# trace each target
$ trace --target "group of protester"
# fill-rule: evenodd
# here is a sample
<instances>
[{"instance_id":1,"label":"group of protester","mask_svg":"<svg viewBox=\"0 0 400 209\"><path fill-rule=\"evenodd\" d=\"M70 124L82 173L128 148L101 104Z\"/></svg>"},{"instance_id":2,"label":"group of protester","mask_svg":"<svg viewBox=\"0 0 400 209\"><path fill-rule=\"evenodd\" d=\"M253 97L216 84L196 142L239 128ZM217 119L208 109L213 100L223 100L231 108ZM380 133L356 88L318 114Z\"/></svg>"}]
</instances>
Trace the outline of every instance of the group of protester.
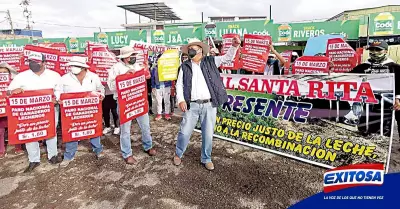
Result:
<instances>
[{"instance_id":1,"label":"group of protester","mask_svg":"<svg viewBox=\"0 0 400 209\"><path fill-rule=\"evenodd\" d=\"M45 68L46 59L42 53L31 52L28 57L29 70L18 73L6 63L0 65L0 72L8 72L13 78L7 90L7 95L20 94L27 90L33 91L37 90L50 89L54 90L53 102L55 107L55 124L58 124L60 97L61 93L86 92L96 92L103 103L104 134L111 132L110 119L110 110L115 124L114 134L120 134L120 145L122 157L127 164L134 164L138 163L133 157L131 141L131 121L118 126L118 109L116 79L118 75L137 72L144 69L142 64L136 62L137 51L130 47L124 47L120 49L119 61L109 71L107 85L103 86L98 75L89 70L85 57L74 56L68 64L71 68L70 72L62 76L55 72ZM213 170L214 166L211 159L213 133L216 119L217 107L226 102L228 97L218 71L218 67L233 60L237 49L241 43L240 39L234 39L232 46L224 56L206 56L209 52L209 46L198 40L193 40L187 45L182 47L182 62L176 83L176 99L184 114L178 135L173 163L177 166L181 164L183 155L186 149L193 131L199 119L201 124L202 136L201 161L207 170ZM156 120L160 120L162 111L162 98L165 104L165 119L170 121L169 103L172 83L158 81L157 64L152 66L151 87L155 95L157 103L157 113ZM67 167L74 159L79 142L66 142L62 160L58 158L57 140L56 136L45 141L48 160L50 164L57 164L61 167ZM148 113L136 119L142 134L143 150L150 156L155 156L157 152L153 144L150 128L150 118ZM29 165L24 172L30 172L40 165L40 147L39 142L31 142L24 144L28 155ZM103 147L99 137L89 139L97 159L104 158ZM5 117L0 122L0 158L4 158L6 153L4 142L4 132L7 121ZM15 147L16 152L21 153L20 145Z\"/></svg>"},{"instance_id":2,"label":"group of protester","mask_svg":"<svg viewBox=\"0 0 400 209\"><path fill-rule=\"evenodd\" d=\"M217 107L227 102L228 98L223 82L221 81L219 67L223 64L230 63L234 59L237 50L241 43L240 39L235 38L231 47L224 56L218 56L219 52L215 49L210 50L209 46L198 40L193 40L181 48L182 54L181 59L182 63L179 69L177 81L159 82L157 60L153 60L149 85L151 90L149 95L154 94L157 104L157 114L154 120L161 120L163 111L166 120L170 121L175 99L180 109L184 112L177 138L175 153L173 160L174 165L179 166L182 162L183 155L187 147L193 131L199 119L202 132L201 163L209 170L214 170L214 165L211 158L213 133L216 121ZM0 64L0 72L9 73L12 79L7 91L9 95L22 93L26 90L54 89L55 120L58 125L60 97L61 93L84 92L97 92L103 102L104 134L111 133L110 118L111 111L114 122L114 134L120 134L120 146L122 157L127 164L136 164L137 162L133 156L131 144L131 121L118 126L118 108L116 82L116 77L123 74L134 73L144 69L142 65L136 61L137 52L131 47L124 47L120 49L119 61L109 71L108 83L103 87L98 76L90 71L84 57L75 57L67 64L71 67L71 71L63 76L45 68L45 57L41 54L31 53L28 58L30 70L18 73L6 63ZM366 62L353 69L350 73L394 73L397 81L400 75L400 65L396 64L387 56L388 44L384 42L374 42L369 47L369 57ZM60 167L66 167L73 160L77 150L78 142L69 142L65 144L64 156L61 163L58 157L57 138L46 139L47 156L51 164L60 164ZM149 113L135 119L141 129L143 149L149 156L155 156L157 152L154 147L150 129L150 120ZM271 45L271 53L266 64L264 75L274 75L282 73L282 67L286 64L284 59ZM40 149L38 141L24 144L28 153L29 165L25 171L30 172L40 165ZM4 133L7 122L7 118L0 118L0 158L5 157ZM103 149L99 136L90 140L94 152L97 158L104 158ZM394 108L396 120L400 122L400 84L396 83ZM15 152L19 154L23 152L20 146L15 146ZM149 97L149 103L153 100Z\"/></svg>"}]
</instances>

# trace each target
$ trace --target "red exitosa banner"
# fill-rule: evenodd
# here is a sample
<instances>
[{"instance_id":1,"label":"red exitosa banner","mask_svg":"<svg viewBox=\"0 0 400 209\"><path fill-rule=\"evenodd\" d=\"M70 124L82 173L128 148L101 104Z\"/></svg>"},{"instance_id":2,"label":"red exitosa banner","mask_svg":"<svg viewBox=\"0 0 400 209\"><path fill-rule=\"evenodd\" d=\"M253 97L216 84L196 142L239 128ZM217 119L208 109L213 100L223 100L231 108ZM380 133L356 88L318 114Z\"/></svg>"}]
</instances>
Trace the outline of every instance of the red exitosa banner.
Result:
<instances>
[{"instance_id":1,"label":"red exitosa banner","mask_svg":"<svg viewBox=\"0 0 400 209\"><path fill-rule=\"evenodd\" d=\"M324 56L302 56L296 60L292 67L292 74L312 74L325 73L329 73L329 58Z\"/></svg>"},{"instance_id":2,"label":"red exitosa banner","mask_svg":"<svg viewBox=\"0 0 400 209\"><path fill-rule=\"evenodd\" d=\"M62 134L63 143L88 139L97 137L102 135L102 107L100 99L98 94L93 92L80 92L78 93L69 93L61 94L60 98L61 102L61 106Z\"/></svg>"},{"instance_id":3,"label":"red exitosa banner","mask_svg":"<svg viewBox=\"0 0 400 209\"><path fill-rule=\"evenodd\" d=\"M143 115L148 112L147 89L147 83L145 77L144 70L141 70L133 74L130 73L117 76L116 79L116 84L118 95L118 103L120 120L120 124L123 124L127 122Z\"/></svg>"},{"instance_id":4,"label":"red exitosa banner","mask_svg":"<svg viewBox=\"0 0 400 209\"><path fill-rule=\"evenodd\" d=\"M25 91L23 93L11 95L7 100L8 133L10 144L21 144L48 139L56 136L55 125L54 103L52 101L55 92L51 89L45 89L47 90Z\"/></svg>"}]
</instances>

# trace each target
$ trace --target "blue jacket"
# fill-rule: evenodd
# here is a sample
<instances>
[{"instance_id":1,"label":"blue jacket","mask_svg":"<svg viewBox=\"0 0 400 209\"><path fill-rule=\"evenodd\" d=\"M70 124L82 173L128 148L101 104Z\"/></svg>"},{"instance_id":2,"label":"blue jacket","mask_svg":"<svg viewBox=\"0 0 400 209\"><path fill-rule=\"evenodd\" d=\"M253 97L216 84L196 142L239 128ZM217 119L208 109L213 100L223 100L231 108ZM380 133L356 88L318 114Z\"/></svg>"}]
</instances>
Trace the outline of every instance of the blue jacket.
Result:
<instances>
[{"instance_id":1,"label":"blue jacket","mask_svg":"<svg viewBox=\"0 0 400 209\"><path fill-rule=\"evenodd\" d=\"M158 76L158 69L157 64L151 71L151 87L153 88L160 89L160 83L164 83L164 87L170 87L172 86L172 82L170 81L160 82Z\"/></svg>"}]
</instances>

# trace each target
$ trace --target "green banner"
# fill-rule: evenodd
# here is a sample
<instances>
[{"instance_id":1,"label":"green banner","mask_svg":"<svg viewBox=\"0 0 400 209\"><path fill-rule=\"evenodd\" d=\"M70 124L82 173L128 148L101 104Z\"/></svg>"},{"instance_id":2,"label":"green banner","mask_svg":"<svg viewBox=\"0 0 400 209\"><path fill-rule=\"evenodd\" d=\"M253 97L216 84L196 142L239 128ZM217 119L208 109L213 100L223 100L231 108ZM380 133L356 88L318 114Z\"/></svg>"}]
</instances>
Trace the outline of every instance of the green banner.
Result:
<instances>
[{"instance_id":1,"label":"green banner","mask_svg":"<svg viewBox=\"0 0 400 209\"><path fill-rule=\"evenodd\" d=\"M224 34L233 33L238 34L243 37L244 34L271 35L273 42L304 41L307 41L311 37L328 34L341 34L351 40L358 39L359 29L359 20L338 21L316 22L285 24L273 24L272 20L251 20L247 21L225 22L216 22L217 27L216 34L217 39L221 40Z\"/></svg>"},{"instance_id":2,"label":"green banner","mask_svg":"<svg viewBox=\"0 0 400 209\"><path fill-rule=\"evenodd\" d=\"M307 41L309 38L322 35L331 34L340 34L349 39L353 40L358 39L359 25L359 20L349 20L347 21L338 21L316 22L302 23L284 24L278 25L276 32L273 37L278 39L278 42L297 41Z\"/></svg>"},{"instance_id":3,"label":"green banner","mask_svg":"<svg viewBox=\"0 0 400 209\"><path fill-rule=\"evenodd\" d=\"M30 39L13 39L11 40L0 40L0 47L22 47L26 45L31 43Z\"/></svg>"},{"instance_id":4,"label":"green banner","mask_svg":"<svg viewBox=\"0 0 400 209\"><path fill-rule=\"evenodd\" d=\"M174 28L166 29L164 30L164 34L165 44L168 45L183 45L187 44L189 39L194 38L198 38L196 39L202 40L202 29L201 25L197 25L199 26L195 26L188 28Z\"/></svg>"},{"instance_id":5,"label":"green banner","mask_svg":"<svg viewBox=\"0 0 400 209\"><path fill-rule=\"evenodd\" d=\"M41 39L38 39L38 43L65 43L67 39L68 38L45 38Z\"/></svg>"},{"instance_id":6,"label":"green banner","mask_svg":"<svg viewBox=\"0 0 400 209\"><path fill-rule=\"evenodd\" d=\"M71 37L66 40L66 44L69 52L72 53L84 52L87 44L87 41L93 41L93 37Z\"/></svg>"},{"instance_id":7,"label":"green banner","mask_svg":"<svg viewBox=\"0 0 400 209\"><path fill-rule=\"evenodd\" d=\"M222 40L222 36L225 34L231 34L229 33L239 34L242 38L244 34L268 35L272 36L276 30L276 25L274 25L272 20L248 20L250 21L246 21L224 22L217 22L216 25L216 38L220 40Z\"/></svg>"},{"instance_id":8,"label":"green banner","mask_svg":"<svg viewBox=\"0 0 400 209\"><path fill-rule=\"evenodd\" d=\"M164 45L165 43L165 34L163 30L155 30L150 32L152 33L151 39L151 43Z\"/></svg>"},{"instance_id":9,"label":"green banner","mask_svg":"<svg viewBox=\"0 0 400 209\"><path fill-rule=\"evenodd\" d=\"M400 12L384 12L382 13L378 13L372 14L370 15L370 19L369 32L370 36L382 36L399 35L400 33ZM367 25L367 21L361 21L366 25ZM367 17L363 18L366 19Z\"/></svg>"},{"instance_id":10,"label":"green banner","mask_svg":"<svg viewBox=\"0 0 400 209\"><path fill-rule=\"evenodd\" d=\"M125 46L128 46L131 40L133 40L147 42L147 31L145 30L129 30L127 31L110 32L102 33L95 33L94 36L95 41L103 44L107 44L108 45L110 49L114 49L121 48Z\"/></svg>"}]
</instances>

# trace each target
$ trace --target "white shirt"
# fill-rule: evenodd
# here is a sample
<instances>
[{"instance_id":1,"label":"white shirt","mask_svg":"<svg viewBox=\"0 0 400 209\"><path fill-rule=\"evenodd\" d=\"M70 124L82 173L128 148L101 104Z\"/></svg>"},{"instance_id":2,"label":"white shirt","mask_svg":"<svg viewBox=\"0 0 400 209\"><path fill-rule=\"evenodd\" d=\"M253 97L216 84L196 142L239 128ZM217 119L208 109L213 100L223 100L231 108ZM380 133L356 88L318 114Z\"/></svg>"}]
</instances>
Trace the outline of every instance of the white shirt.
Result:
<instances>
[{"instance_id":1,"label":"white shirt","mask_svg":"<svg viewBox=\"0 0 400 209\"><path fill-rule=\"evenodd\" d=\"M201 69L200 67L201 61L198 65L192 61L192 84L191 97L191 101L198 100L202 100L211 99L210 91L209 90L205 79ZM221 56L216 56L215 59L215 64L218 68L219 67L223 64L232 62L236 54L237 48L232 46L227 52L225 55ZM184 101L183 86L183 73L181 68L180 70L176 86L178 104Z\"/></svg>"},{"instance_id":2,"label":"white shirt","mask_svg":"<svg viewBox=\"0 0 400 209\"><path fill-rule=\"evenodd\" d=\"M99 76L94 73L90 71L87 71L85 76L81 84L76 76L72 73L71 72L64 75L61 79L61 83L63 91L63 93L67 93L86 92L97 92L101 94L104 97L105 92L104 87L101 83Z\"/></svg>"},{"instance_id":3,"label":"white shirt","mask_svg":"<svg viewBox=\"0 0 400 209\"><path fill-rule=\"evenodd\" d=\"M54 94L57 100L59 100L61 92L62 92L61 81L61 76L57 73L51 70L45 69L43 73L40 75L35 74L33 71L29 70L17 74L11 82L8 88L11 91L16 89L21 88L25 90L35 90L52 89L54 90Z\"/></svg>"},{"instance_id":4,"label":"white shirt","mask_svg":"<svg viewBox=\"0 0 400 209\"><path fill-rule=\"evenodd\" d=\"M264 75L273 75L274 70L274 66L272 63L269 67L268 64L266 64L264 71Z\"/></svg>"},{"instance_id":5,"label":"white shirt","mask_svg":"<svg viewBox=\"0 0 400 209\"><path fill-rule=\"evenodd\" d=\"M114 93L114 99L117 99L117 93L116 82L115 80L118 75L126 74L129 70L133 70L138 71L142 69L142 67L140 64L136 63L133 65L129 65L124 63L120 61L121 62L116 63L108 72L109 74L107 82L110 91Z\"/></svg>"}]
</instances>

